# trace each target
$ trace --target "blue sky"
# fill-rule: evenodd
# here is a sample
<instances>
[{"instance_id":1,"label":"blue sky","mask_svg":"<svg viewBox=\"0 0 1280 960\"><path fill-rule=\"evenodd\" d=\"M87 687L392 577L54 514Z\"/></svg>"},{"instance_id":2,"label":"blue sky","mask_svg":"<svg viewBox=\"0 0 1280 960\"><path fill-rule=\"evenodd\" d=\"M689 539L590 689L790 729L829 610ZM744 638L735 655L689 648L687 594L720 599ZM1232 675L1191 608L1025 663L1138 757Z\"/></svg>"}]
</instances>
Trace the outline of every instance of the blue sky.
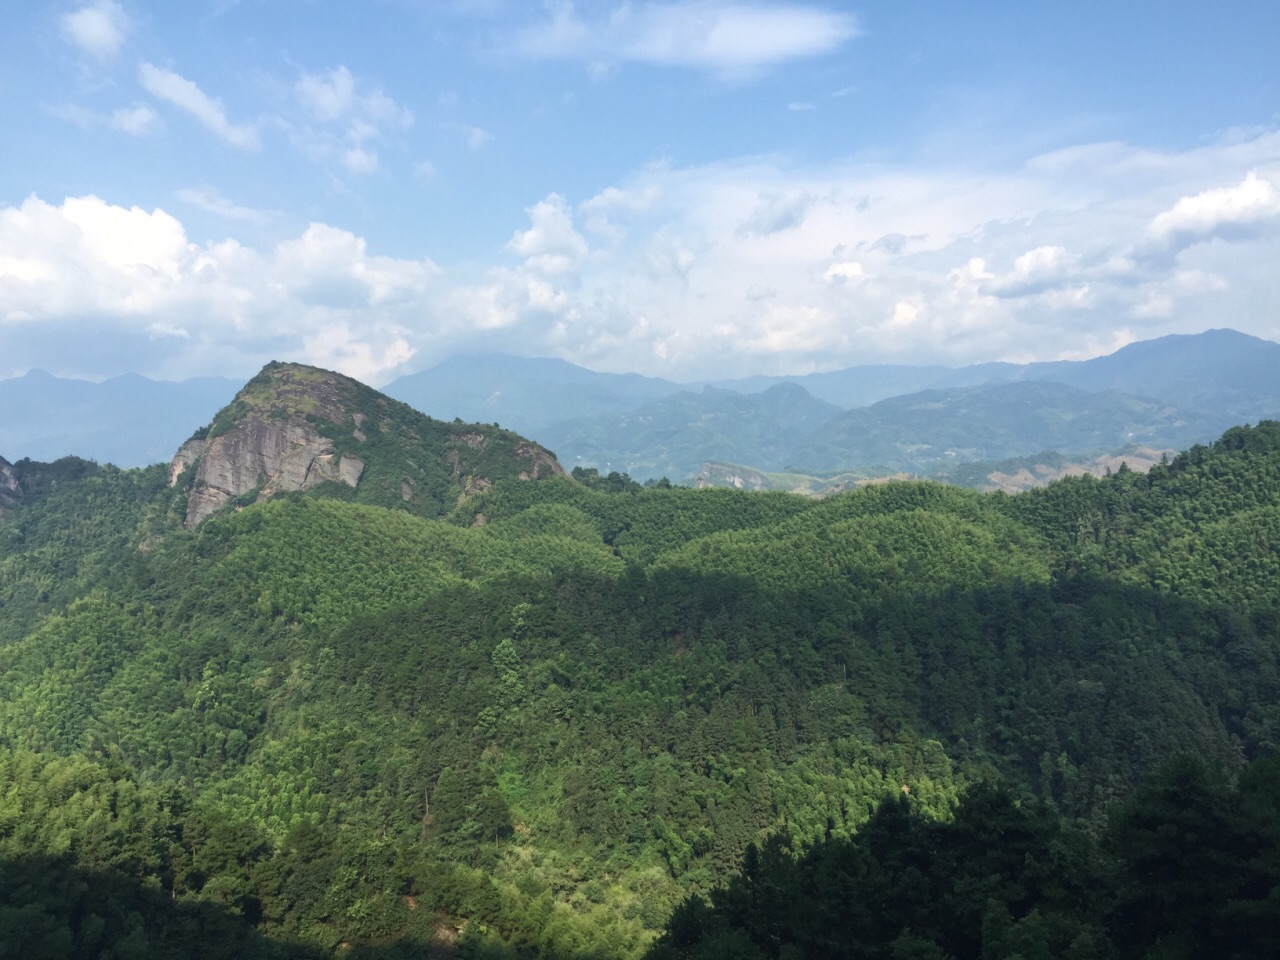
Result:
<instances>
[{"instance_id":1,"label":"blue sky","mask_svg":"<svg viewBox=\"0 0 1280 960\"><path fill-rule=\"evenodd\" d=\"M94 379L131 371L170 379L210 373L244 377L275 357L321 364L379 384L458 352L500 350L683 379L826 369L868 362L967 362L1092 356L1147 337L1224 325L1280 340L1280 4L1258 2L794 3L779 0L627 2L197 0L184 4L97 0L12 6L0 45L0 378L35 367Z\"/></svg>"}]
</instances>

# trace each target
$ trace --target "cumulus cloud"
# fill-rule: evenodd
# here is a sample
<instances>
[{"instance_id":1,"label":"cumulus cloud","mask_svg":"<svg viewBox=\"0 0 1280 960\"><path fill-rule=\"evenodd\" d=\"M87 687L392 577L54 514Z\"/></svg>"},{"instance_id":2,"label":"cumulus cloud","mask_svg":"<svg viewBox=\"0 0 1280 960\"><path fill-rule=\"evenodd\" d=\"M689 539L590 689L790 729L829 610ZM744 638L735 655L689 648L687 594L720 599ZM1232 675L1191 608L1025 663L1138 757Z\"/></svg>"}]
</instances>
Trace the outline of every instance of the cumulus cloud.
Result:
<instances>
[{"instance_id":1,"label":"cumulus cloud","mask_svg":"<svg viewBox=\"0 0 1280 960\"><path fill-rule=\"evenodd\" d=\"M160 356L147 372L171 375L236 370L272 357L308 359L384 381L400 366L424 367L453 351L482 349L559 356L599 368L692 378L833 368L868 362L940 362L1075 357L1135 339L1229 324L1260 336L1280 337L1273 304L1280 302L1280 230L1267 229L1280 159L1280 136L1265 131L1250 139L1157 156L1138 148L1077 151L1070 162L1030 162L1006 171L900 168L849 161L806 166L762 157L699 166L649 165L577 204L556 192L512 215L505 267L439 266L427 259L379 256L361 236L319 223L284 241L260 249L234 239L196 245L172 213L114 206L92 197L0 209L0 356L13 349L22 331L53 324L80 332L60 338L97 365L97 353L127 340L138 356ZM208 188L193 188L179 197L234 222L241 208ZM1172 244L1173 255L1144 255L1158 241ZM1198 241L1228 235L1232 244Z\"/></svg>"},{"instance_id":2,"label":"cumulus cloud","mask_svg":"<svg viewBox=\"0 0 1280 960\"><path fill-rule=\"evenodd\" d=\"M1259 177L1256 171L1250 171L1237 186L1211 189L1179 199L1172 208L1157 215L1147 228L1147 238L1155 244L1168 248L1181 248L1216 237L1231 239L1252 235L1263 223L1280 217L1280 190L1270 180Z\"/></svg>"},{"instance_id":3,"label":"cumulus cloud","mask_svg":"<svg viewBox=\"0 0 1280 960\"><path fill-rule=\"evenodd\" d=\"M519 55L536 60L581 60L599 72L614 63L632 62L658 66L703 69L727 78L740 78L777 64L831 53L857 34L857 21L850 15L808 5L774 2L730 2L715 0L613 4L597 18L584 18L568 0L553 5L548 19L518 33L512 46Z\"/></svg>"},{"instance_id":4,"label":"cumulus cloud","mask_svg":"<svg viewBox=\"0 0 1280 960\"><path fill-rule=\"evenodd\" d=\"M553 194L526 210L532 223L528 230L516 232L507 247L525 259L526 265L539 273L553 275L567 274L577 269L588 255L588 244L574 226L572 212L563 197Z\"/></svg>"},{"instance_id":5,"label":"cumulus cloud","mask_svg":"<svg viewBox=\"0 0 1280 960\"><path fill-rule=\"evenodd\" d=\"M513 343L536 344L581 362L679 377L837 367L862 362L961 362L1077 356L1083 344L1110 345L1120 318L1129 339L1217 326L1227 314L1234 326L1265 336L1280 336L1280 326L1259 305L1280 300L1280 282L1271 266L1280 252L1277 232L1257 232L1228 258L1203 243L1183 252L1177 268L1136 255L1171 194L1196 198L1234 167L1239 184L1251 169L1275 169L1280 140L1266 131L1252 141L1157 157L1139 148L1081 151L1069 165L1035 161L1003 173L897 169L843 162L803 169L766 158L682 168L656 164L582 202L577 209L587 229L610 242L575 265L571 282L552 288L562 336L554 340L532 313L529 279L556 279L527 264L473 291ZM1267 207L1256 200L1242 205L1252 218ZM568 223L567 210L555 205L558 223Z\"/></svg>"},{"instance_id":6,"label":"cumulus cloud","mask_svg":"<svg viewBox=\"0 0 1280 960\"><path fill-rule=\"evenodd\" d=\"M593 234L617 242L624 238L626 231L614 221L618 216L633 217L655 208L661 199L661 191L657 186L651 185L639 191L629 191L610 186L580 204L579 209L584 218L584 228Z\"/></svg>"},{"instance_id":7,"label":"cumulus cloud","mask_svg":"<svg viewBox=\"0 0 1280 960\"><path fill-rule=\"evenodd\" d=\"M375 382L414 353L409 331L432 301L439 268L429 260L408 260L371 254L362 238L338 228L315 223L297 237L261 252L231 239L205 244L191 243L181 222L166 211L119 207L89 195L54 205L32 196L19 207L0 208L0 344L30 328L49 329L77 325L78 335L62 339L65 365L91 364L106 341L131 343L135 363L147 363L150 371L179 375L247 369L275 356L327 365ZM209 200L202 191L187 196Z\"/></svg>"},{"instance_id":8,"label":"cumulus cloud","mask_svg":"<svg viewBox=\"0 0 1280 960\"><path fill-rule=\"evenodd\" d=\"M1022 254L1015 259L1012 271L1002 276L993 278L987 287L992 292L1004 297L1023 297L1038 294L1057 287L1078 274L1078 258L1070 254L1063 246L1046 245L1037 247Z\"/></svg>"},{"instance_id":9,"label":"cumulus cloud","mask_svg":"<svg viewBox=\"0 0 1280 960\"><path fill-rule=\"evenodd\" d=\"M173 105L194 117L205 128L231 146L246 150L256 150L260 144L259 130L253 125L236 125L229 120L221 101L206 94L195 83L172 71L162 69L150 63L143 63L138 71L139 82L150 94Z\"/></svg>"},{"instance_id":10,"label":"cumulus cloud","mask_svg":"<svg viewBox=\"0 0 1280 960\"><path fill-rule=\"evenodd\" d=\"M100 0L63 15L59 22L64 38L85 53L98 60L107 60L116 56L124 44L129 27L128 18L120 5L112 0Z\"/></svg>"}]
</instances>

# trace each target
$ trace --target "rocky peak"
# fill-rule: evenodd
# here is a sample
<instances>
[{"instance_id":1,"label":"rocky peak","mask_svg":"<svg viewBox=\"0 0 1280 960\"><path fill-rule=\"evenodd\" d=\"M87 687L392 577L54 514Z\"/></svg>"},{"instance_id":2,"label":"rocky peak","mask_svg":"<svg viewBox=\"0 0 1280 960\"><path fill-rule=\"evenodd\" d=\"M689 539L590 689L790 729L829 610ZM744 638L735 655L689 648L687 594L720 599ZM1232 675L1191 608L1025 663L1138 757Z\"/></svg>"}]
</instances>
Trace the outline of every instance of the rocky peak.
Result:
<instances>
[{"instance_id":1,"label":"rocky peak","mask_svg":"<svg viewBox=\"0 0 1280 960\"><path fill-rule=\"evenodd\" d=\"M217 416L210 428L186 441L170 463L169 483L175 487L194 465L195 469L184 524L190 529L232 502L256 492L256 500L267 499L272 493L305 490L330 480L356 487L365 466L358 456L337 453L333 440L321 433L320 425L325 423L340 427L351 419L349 399L355 382L334 373L300 365L272 363L250 381Z\"/></svg>"},{"instance_id":2,"label":"rocky peak","mask_svg":"<svg viewBox=\"0 0 1280 960\"><path fill-rule=\"evenodd\" d=\"M169 467L169 485L190 484L185 525L193 529L209 516L230 505L263 500L276 493L308 490L330 484L335 496L345 489L356 491L343 497L400 508L427 515L441 514L460 497L482 489L507 476L531 479L565 473L552 455L539 446L491 425L443 424L342 375L299 364L270 363L245 386L205 431L199 431L178 450Z\"/></svg>"}]
</instances>

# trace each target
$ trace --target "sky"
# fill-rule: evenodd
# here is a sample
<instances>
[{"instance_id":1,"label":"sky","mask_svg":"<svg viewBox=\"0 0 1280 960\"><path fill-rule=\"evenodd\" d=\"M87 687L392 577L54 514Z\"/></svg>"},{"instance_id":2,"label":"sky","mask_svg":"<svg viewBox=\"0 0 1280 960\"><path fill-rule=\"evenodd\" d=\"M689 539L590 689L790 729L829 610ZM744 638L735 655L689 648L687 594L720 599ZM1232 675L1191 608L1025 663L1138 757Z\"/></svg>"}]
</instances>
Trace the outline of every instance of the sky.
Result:
<instances>
[{"instance_id":1,"label":"sky","mask_svg":"<svg viewBox=\"0 0 1280 960\"><path fill-rule=\"evenodd\" d=\"M505 352L684 380L828 370L866 363L962 363L1088 358L1142 339L1225 326L1280 341L1280 4L1264 0L1076 0L1070 3L892 0L848 4L777 0L222 0L10 3L0 43L0 379L36 369L95 380L130 372L168 380L204 375L247 377L272 358L312 363L380 385L459 353Z\"/></svg>"}]
</instances>

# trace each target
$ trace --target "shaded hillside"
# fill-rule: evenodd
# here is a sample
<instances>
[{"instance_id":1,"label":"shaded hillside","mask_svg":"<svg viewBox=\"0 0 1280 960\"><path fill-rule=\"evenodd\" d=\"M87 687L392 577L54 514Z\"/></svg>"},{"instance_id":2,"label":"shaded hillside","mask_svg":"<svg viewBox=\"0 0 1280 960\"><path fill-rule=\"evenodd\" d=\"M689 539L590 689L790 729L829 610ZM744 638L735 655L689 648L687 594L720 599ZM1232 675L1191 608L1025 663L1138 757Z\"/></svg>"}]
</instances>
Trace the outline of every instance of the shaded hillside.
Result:
<instances>
[{"instance_id":1,"label":"shaded hillside","mask_svg":"<svg viewBox=\"0 0 1280 960\"><path fill-rule=\"evenodd\" d=\"M816 399L795 384L780 384L760 393L747 395L708 387L699 392L681 392L644 406L632 412L574 420L549 426L541 433L546 442L559 450L567 462L624 472L640 479L664 476L674 479L691 478L706 459L752 463L764 469L784 466L797 441L812 434L839 414L839 409Z\"/></svg>"},{"instance_id":2,"label":"shaded hillside","mask_svg":"<svg viewBox=\"0 0 1280 960\"><path fill-rule=\"evenodd\" d=\"M1174 401L1183 407L1220 413L1233 422L1255 421L1280 415L1280 344L1224 328L1193 335L1173 335L1128 345L1112 354L1087 361L1027 364L1025 378L1065 383L1090 391L1116 391Z\"/></svg>"},{"instance_id":3,"label":"shaded hillside","mask_svg":"<svg viewBox=\"0 0 1280 960\"><path fill-rule=\"evenodd\" d=\"M867 406L887 398L947 385L947 378L958 375L956 370L941 366L923 366L884 364L873 364L796 376L759 376L714 382L716 387L747 393L758 393L784 383L800 385L816 398L842 409ZM972 383L987 383L990 375L984 374Z\"/></svg>"},{"instance_id":4,"label":"shaded hillside","mask_svg":"<svg viewBox=\"0 0 1280 960\"><path fill-rule=\"evenodd\" d=\"M1137 443L1158 448L1181 448L1210 439L1227 425L1220 416L1183 409L1168 403L1110 391L1093 393L1055 383L1027 382L924 392L886 400L865 408L845 412L789 453L792 465L817 472L856 468L891 473L903 470L926 474L944 471L959 463L1027 456L1046 450L1100 454Z\"/></svg>"},{"instance_id":5,"label":"shaded hillside","mask_svg":"<svg viewBox=\"0 0 1280 960\"><path fill-rule=\"evenodd\" d=\"M648 960L707 960L729 956L749 960L777 957L988 960L992 958L1074 958L1094 960L1225 957L1250 960L1280 956L1280 906L1273 897L1280 880L1280 811L1275 790L1280 778L1280 763L1256 763L1233 785L1197 758L1180 757L1146 782L1129 802L1112 810L1103 842L1068 827L1044 804L1021 804L1005 790L986 783L967 792L947 823L923 816L907 794L884 802L854 839L827 838L807 850L791 850L785 833L746 853L740 874L705 900L694 896L676 911Z\"/></svg>"},{"instance_id":6,"label":"shaded hillside","mask_svg":"<svg viewBox=\"0 0 1280 960\"><path fill-rule=\"evenodd\" d=\"M192 528L218 510L291 491L307 491L434 516L450 510L459 497L479 491L506 477L528 480L565 473L549 452L513 433L493 426L437 421L340 374L295 364L270 363L240 391L227 407L183 445L170 463L170 485L190 490L184 524Z\"/></svg>"},{"instance_id":7,"label":"shaded hillside","mask_svg":"<svg viewBox=\"0 0 1280 960\"><path fill-rule=\"evenodd\" d=\"M559 359L514 357L497 354L452 357L428 370L398 378L383 388L386 393L434 417L498 424L521 433L538 436L552 424L579 417L603 415L631 411L644 404L683 389L679 384L635 374L615 374L592 371Z\"/></svg>"}]
</instances>

